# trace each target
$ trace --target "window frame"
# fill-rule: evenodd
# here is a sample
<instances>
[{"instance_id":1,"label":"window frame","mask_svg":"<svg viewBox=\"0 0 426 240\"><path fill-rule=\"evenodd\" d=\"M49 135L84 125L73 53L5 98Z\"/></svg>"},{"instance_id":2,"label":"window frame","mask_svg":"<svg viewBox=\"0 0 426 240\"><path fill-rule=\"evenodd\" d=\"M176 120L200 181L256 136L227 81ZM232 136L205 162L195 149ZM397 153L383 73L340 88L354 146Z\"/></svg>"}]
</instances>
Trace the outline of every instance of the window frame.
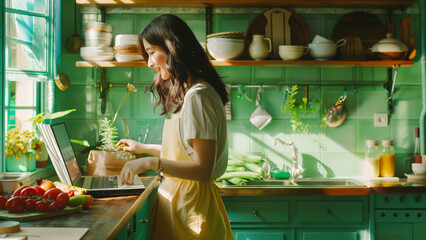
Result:
<instances>
[{"instance_id":1,"label":"window frame","mask_svg":"<svg viewBox=\"0 0 426 240\"><path fill-rule=\"evenodd\" d=\"M59 4L60 7L60 1L45 1L46 7L46 12L43 14L27 11L8 8L6 6L6 0L0 0L1 4L0 9L1 13L0 26L2 26L1 33L0 32L1 40L0 44L1 46L0 53L2 57L0 61L0 73L1 81L0 102L1 106L0 119L1 129L0 127L1 141L2 147L0 152L0 156L2 160L0 166L0 172L5 172L5 137L9 123L7 122L6 115L7 117L6 111L21 109L33 109L37 115L37 113L46 111L46 108L52 108L52 106L44 101L47 91L54 91L50 88L55 85L48 82L54 82L54 77L56 73L55 65L56 65L54 40L55 36L55 5ZM46 19L46 64L45 71L37 71L13 69L7 69L6 65L8 61L6 58L6 33L7 29L6 22L6 17L7 13L14 13L26 15L34 17L42 17ZM36 89L35 94L35 106L20 106L22 107L12 106L6 102L6 98L10 89L6 89L9 85L5 83L18 79L35 82ZM58 16L56 16L58 20L60 16L60 11ZM56 24L60 24L59 20ZM61 39L57 39L57 41L61 41Z\"/></svg>"}]
</instances>

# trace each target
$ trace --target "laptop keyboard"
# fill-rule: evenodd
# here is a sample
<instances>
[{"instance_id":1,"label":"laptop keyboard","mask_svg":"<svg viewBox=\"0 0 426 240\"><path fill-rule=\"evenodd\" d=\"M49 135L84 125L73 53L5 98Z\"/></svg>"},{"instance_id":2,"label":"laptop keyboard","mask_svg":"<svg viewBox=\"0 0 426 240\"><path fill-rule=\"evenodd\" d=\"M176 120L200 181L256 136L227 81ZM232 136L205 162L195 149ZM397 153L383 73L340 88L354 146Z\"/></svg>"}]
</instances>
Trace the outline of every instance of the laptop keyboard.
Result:
<instances>
[{"instance_id":1,"label":"laptop keyboard","mask_svg":"<svg viewBox=\"0 0 426 240\"><path fill-rule=\"evenodd\" d=\"M91 189L100 188L114 188L118 187L118 182L117 177L111 176L102 176L98 177L93 177L91 183Z\"/></svg>"}]
</instances>

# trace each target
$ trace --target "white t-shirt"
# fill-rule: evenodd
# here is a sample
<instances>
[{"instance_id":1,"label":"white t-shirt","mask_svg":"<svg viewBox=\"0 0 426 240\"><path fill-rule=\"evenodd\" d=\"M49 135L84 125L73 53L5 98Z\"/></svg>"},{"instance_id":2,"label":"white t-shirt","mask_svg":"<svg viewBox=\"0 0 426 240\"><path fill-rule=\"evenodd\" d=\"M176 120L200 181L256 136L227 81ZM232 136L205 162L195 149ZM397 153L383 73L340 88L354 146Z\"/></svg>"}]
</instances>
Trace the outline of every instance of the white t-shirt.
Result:
<instances>
[{"instance_id":1,"label":"white t-shirt","mask_svg":"<svg viewBox=\"0 0 426 240\"><path fill-rule=\"evenodd\" d=\"M190 87L185 96L183 105L180 111L171 117L180 117L180 132L182 141L190 157L194 159L194 151L192 147L192 139L209 139L217 141L216 156L216 160L211 177L217 178L223 175L226 169L228 160L227 129L225 111L220 96L212 86L206 82L202 81Z\"/></svg>"}]
</instances>

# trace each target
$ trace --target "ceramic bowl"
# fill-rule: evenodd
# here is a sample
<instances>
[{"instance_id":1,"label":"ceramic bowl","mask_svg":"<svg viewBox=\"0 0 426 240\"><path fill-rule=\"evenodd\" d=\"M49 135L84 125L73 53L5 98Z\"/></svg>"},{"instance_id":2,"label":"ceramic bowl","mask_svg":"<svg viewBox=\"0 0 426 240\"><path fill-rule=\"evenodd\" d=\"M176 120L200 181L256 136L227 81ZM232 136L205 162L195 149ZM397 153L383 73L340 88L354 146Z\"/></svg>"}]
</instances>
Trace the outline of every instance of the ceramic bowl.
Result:
<instances>
[{"instance_id":1,"label":"ceramic bowl","mask_svg":"<svg viewBox=\"0 0 426 240\"><path fill-rule=\"evenodd\" d=\"M111 45L112 37L112 33L108 32L99 31L94 29L86 29L85 32L85 42L86 46L91 46L106 47Z\"/></svg>"},{"instance_id":2,"label":"ceramic bowl","mask_svg":"<svg viewBox=\"0 0 426 240\"><path fill-rule=\"evenodd\" d=\"M414 174L419 175L426 175L426 164L420 163L412 163L412 170Z\"/></svg>"},{"instance_id":3,"label":"ceramic bowl","mask_svg":"<svg viewBox=\"0 0 426 240\"><path fill-rule=\"evenodd\" d=\"M115 46L136 46L138 39L139 36L135 34L118 34L120 35L116 35L115 40Z\"/></svg>"},{"instance_id":4,"label":"ceramic bowl","mask_svg":"<svg viewBox=\"0 0 426 240\"><path fill-rule=\"evenodd\" d=\"M207 38L207 48L210 55L216 60L228 60L237 59L243 53L244 47L244 40L242 39L213 39L209 38L208 40Z\"/></svg>"},{"instance_id":5,"label":"ceramic bowl","mask_svg":"<svg viewBox=\"0 0 426 240\"><path fill-rule=\"evenodd\" d=\"M113 31L113 26L109 24L102 22L88 22L86 25L87 28L91 28L96 29L98 30L112 33Z\"/></svg>"},{"instance_id":6,"label":"ceramic bowl","mask_svg":"<svg viewBox=\"0 0 426 240\"><path fill-rule=\"evenodd\" d=\"M286 61L289 60L296 60L300 58L307 53L308 48L300 45L280 45L279 48L279 55L281 58L282 59Z\"/></svg>"},{"instance_id":7,"label":"ceramic bowl","mask_svg":"<svg viewBox=\"0 0 426 240\"><path fill-rule=\"evenodd\" d=\"M143 60L143 58L140 54L134 55L136 54L117 54L116 53L115 58L118 62L124 62L139 61Z\"/></svg>"}]
</instances>

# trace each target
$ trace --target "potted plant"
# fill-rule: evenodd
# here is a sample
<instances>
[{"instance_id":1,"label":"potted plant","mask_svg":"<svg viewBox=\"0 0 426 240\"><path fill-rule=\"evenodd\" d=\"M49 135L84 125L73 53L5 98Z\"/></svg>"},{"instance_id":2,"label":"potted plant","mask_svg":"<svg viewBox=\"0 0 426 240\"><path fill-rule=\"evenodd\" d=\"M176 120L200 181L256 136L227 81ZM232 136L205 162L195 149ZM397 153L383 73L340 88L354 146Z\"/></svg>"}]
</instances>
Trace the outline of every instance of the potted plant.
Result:
<instances>
[{"instance_id":1,"label":"potted plant","mask_svg":"<svg viewBox=\"0 0 426 240\"><path fill-rule=\"evenodd\" d=\"M131 93L133 93L137 91L133 84L126 84L126 92L120 102L116 112L112 120L105 118L101 121L100 129L101 131L100 135L101 137L101 145L97 149L99 150L91 150L89 153L86 175L93 175L97 176L106 175L116 175L120 174L121 170L124 165L126 161L131 160L137 158L134 154L120 150L117 151L116 146L117 142L119 138L118 134L117 129L114 124L118 116L121 118L124 124L126 137L128 136L127 125L124 119L120 116L118 114L120 110L124 103Z\"/></svg>"},{"instance_id":2,"label":"potted plant","mask_svg":"<svg viewBox=\"0 0 426 240\"><path fill-rule=\"evenodd\" d=\"M42 141L36 136L35 131L24 129L17 128L13 128L8 131L6 135L6 144L5 148L6 164L6 172L31 172L36 170L36 159L41 159L42 147Z\"/></svg>"}]
</instances>

